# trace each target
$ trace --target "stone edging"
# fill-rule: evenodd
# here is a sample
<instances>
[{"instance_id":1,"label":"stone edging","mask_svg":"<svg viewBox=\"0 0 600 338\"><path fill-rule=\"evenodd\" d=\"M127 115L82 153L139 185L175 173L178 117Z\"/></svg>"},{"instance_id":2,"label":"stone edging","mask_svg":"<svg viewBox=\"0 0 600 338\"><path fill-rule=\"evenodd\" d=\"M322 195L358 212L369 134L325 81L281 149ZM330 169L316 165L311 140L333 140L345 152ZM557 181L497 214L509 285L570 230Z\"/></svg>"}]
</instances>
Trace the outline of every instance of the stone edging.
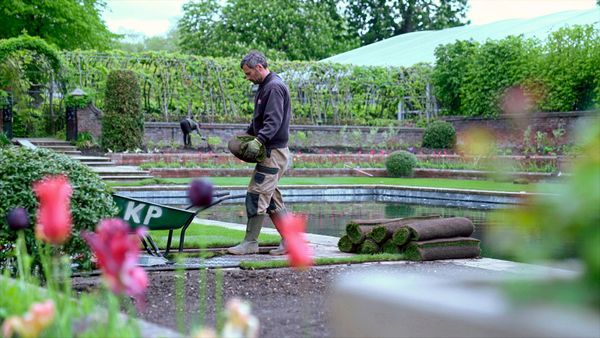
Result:
<instances>
[{"instance_id":1,"label":"stone edging","mask_svg":"<svg viewBox=\"0 0 600 338\"><path fill-rule=\"evenodd\" d=\"M540 195L540 194L520 192L521 193L456 189L434 188L382 185L363 185L359 186L341 185L320 185L316 186L298 185L279 186L287 202L391 202L443 206L452 206L477 209L494 209L509 205L519 204L528 196ZM187 194L188 185L166 186L157 186L131 187L115 187L116 191L124 195L154 203L166 205L189 205ZM247 188L238 186L217 187L215 191L227 191L232 195L245 194ZM244 198L234 200L227 200L222 203L240 203Z\"/></svg>"},{"instance_id":2,"label":"stone edging","mask_svg":"<svg viewBox=\"0 0 600 338\"><path fill-rule=\"evenodd\" d=\"M148 170L153 177L171 178L212 177L238 177L251 176L253 169L206 168L152 168ZM347 176L362 177L371 175L377 177L386 177L387 173L385 169L375 168L354 169L348 168L331 168L327 169L319 168L304 168L296 169L292 168L287 171L285 176L292 177L310 177ZM485 179L490 177L493 173L484 171L470 170L423 169L418 168L413 171L415 178L441 178L464 179ZM504 175L508 181L518 179L534 182L558 178L553 173L541 173L515 172Z\"/></svg>"}]
</instances>

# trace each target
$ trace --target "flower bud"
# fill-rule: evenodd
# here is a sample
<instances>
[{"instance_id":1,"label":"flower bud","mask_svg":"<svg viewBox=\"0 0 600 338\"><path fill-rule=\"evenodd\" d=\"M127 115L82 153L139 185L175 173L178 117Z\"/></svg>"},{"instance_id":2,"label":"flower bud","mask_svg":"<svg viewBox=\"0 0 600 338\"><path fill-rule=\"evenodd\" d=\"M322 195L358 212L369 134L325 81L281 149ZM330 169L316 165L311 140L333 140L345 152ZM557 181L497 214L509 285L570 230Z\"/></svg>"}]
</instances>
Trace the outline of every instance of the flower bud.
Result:
<instances>
[{"instance_id":1,"label":"flower bud","mask_svg":"<svg viewBox=\"0 0 600 338\"><path fill-rule=\"evenodd\" d=\"M213 194L213 185L206 180L202 179L197 179L192 181L189 187L188 194L190 200L192 204L197 207L205 207L209 206L212 202Z\"/></svg>"},{"instance_id":2,"label":"flower bud","mask_svg":"<svg viewBox=\"0 0 600 338\"><path fill-rule=\"evenodd\" d=\"M8 225L11 229L15 231L24 229L28 227L29 223L29 216L27 210L21 207L17 207L12 209L8 212L6 217Z\"/></svg>"}]
</instances>

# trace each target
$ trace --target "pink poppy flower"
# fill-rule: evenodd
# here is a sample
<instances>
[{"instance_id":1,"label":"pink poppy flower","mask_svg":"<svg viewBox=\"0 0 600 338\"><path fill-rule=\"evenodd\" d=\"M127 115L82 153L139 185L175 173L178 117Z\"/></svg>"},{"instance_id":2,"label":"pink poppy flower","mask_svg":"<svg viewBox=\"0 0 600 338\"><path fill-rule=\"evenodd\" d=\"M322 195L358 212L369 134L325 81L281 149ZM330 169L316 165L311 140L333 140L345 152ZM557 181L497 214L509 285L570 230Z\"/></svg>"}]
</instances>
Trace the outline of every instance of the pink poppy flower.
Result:
<instances>
[{"instance_id":1,"label":"pink poppy flower","mask_svg":"<svg viewBox=\"0 0 600 338\"><path fill-rule=\"evenodd\" d=\"M371 150L370 153L370 155L375 155L376 151L375 153L375 150Z\"/></svg>"},{"instance_id":2,"label":"pink poppy flower","mask_svg":"<svg viewBox=\"0 0 600 338\"><path fill-rule=\"evenodd\" d=\"M5 320L2 326L2 330L3 336L8 338L13 336L13 333L17 333L20 337L29 338L38 337L43 330L53 322L55 315L55 305L52 300L48 300L42 303L33 303L28 312L21 317L15 316L11 316Z\"/></svg>"},{"instance_id":3,"label":"pink poppy flower","mask_svg":"<svg viewBox=\"0 0 600 338\"><path fill-rule=\"evenodd\" d=\"M148 285L148 281L146 273L141 267L137 266L139 255L139 236L144 235L145 229L139 227L136 231L137 236L130 234L129 225L122 220L117 218L102 220L98 226L95 233L91 232L84 232L82 235L96 256L98 265L103 272L103 276L110 289L116 294L123 293L138 299L143 295Z\"/></svg>"},{"instance_id":4,"label":"pink poppy flower","mask_svg":"<svg viewBox=\"0 0 600 338\"><path fill-rule=\"evenodd\" d=\"M302 215L295 215L290 213L282 217L277 227L281 234L285 243L288 253L288 259L291 266L303 270L313 265L313 254L312 250L305 239L305 232L306 216Z\"/></svg>"},{"instance_id":5,"label":"pink poppy flower","mask_svg":"<svg viewBox=\"0 0 600 338\"><path fill-rule=\"evenodd\" d=\"M34 183L33 189L37 196L40 204L37 214L36 237L46 242L58 245L64 243L70 236L72 225L70 207L70 200L72 189L65 175L46 177L42 180Z\"/></svg>"}]
</instances>

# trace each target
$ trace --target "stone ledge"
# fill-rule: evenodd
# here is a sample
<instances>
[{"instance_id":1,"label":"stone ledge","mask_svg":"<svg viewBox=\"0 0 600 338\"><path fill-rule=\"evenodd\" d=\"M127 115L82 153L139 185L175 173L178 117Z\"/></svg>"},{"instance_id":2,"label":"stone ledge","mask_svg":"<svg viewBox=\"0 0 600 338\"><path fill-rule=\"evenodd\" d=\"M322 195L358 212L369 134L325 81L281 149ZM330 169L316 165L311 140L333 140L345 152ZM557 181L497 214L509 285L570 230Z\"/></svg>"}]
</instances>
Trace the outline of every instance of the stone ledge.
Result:
<instances>
[{"instance_id":1,"label":"stone ledge","mask_svg":"<svg viewBox=\"0 0 600 338\"><path fill-rule=\"evenodd\" d=\"M252 175L253 169L206 168L154 168L149 170L150 176L166 178L207 177L243 177ZM343 176L362 177L367 176L382 177L386 177L387 173L385 169L375 168L358 168L354 169L348 168L302 168L298 169L290 168L284 175L288 177L330 177ZM467 170L423 169L418 168L414 170L413 178L441 178L464 179L486 179L495 173L485 171ZM551 180L559 177L551 173L539 173L516 172L503 174L508 182L516 179L525 180L528 182L536 182L544 180Z\"/></svg>"}]
</instances>

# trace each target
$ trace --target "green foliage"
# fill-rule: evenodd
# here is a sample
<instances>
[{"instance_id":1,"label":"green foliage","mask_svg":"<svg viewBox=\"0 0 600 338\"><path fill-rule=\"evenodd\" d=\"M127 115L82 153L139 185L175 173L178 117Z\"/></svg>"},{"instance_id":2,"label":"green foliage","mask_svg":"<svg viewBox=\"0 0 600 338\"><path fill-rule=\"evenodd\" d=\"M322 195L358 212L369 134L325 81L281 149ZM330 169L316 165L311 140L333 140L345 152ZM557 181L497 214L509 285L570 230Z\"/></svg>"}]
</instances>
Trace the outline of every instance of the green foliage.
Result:
<instances>
[{"instance_id":1,"label":"green foliage","mask_svg":"<svg viewBox=\"0 0 600 338\"><path fill-rule=\"evenodd\" d=\"M32 36L37 36L62 49L108 49L112 39L118 36L108 30L101 18L101 12L105 4L103 0L88 0L84 1L70 0L55 0L51 1L41 0L14 0L0 2L0 12L2 16L0 23L0 39L12 38L20 35L24 32Z\"/></svg>"},{"instance_id":2,"label":"green foliage","mask_svg":"<svg viewBox=\"0 0 600 338\"><path fill-rule=\"evenodd\" d=\"M417 160L415 155L411 153L406 151L401 150L391 153L387 158L385 163L387 172L389 176L394 177L398 177L411 176L414 168L417 164Z\"/></svg>"},{"instance_id":3,"label":"green foliage","mask_svg":"<svg viewBox=\"0 0 600 338\"><path fill-rule=\"evenodd\" d=\"M583 110L595 108L600 108L600 55L600 28L590 25L586 26L577 26L570 28L563 28L551 34L543 49L543 53L541 57L541 80L543 84L542 94L546 94L541 105L542 111L566 111Z\"/></svg>"},{"instance_id":4,"label":"green foliage","mask_svg":"<svg viewBox=\"0 0 600 338\"><path fill-rule=\"evenodd\" d=\"M181 50L198 55L225 57L245 54L251 49L259 49L272 59L309 60L318 60L359 46L357 39L348 34L345 20L337 13L335 1L269 0L235 0L224 3L214 0L197 2L189 2L183 6L184 16L179 22L180 44ZM268 13L268 19L258 13Z\"/></svg>"},{"instance_id":5,"label":"green foliage","mask_svg":"<svg viewBox=\"0 0 600 338\"><path fill-rule=\"evenodd\" d=\"M503 112L514 113L539 110L546 111L566 111L594 109L600 107L600 68L596 66L600 61L600 29L592 25L563 28L551 34L546 43L542 45L539 41L512 36L496 41L490 40L482 44L469 41L460 41L435 48L436 64L432 77L436 95L441 104L443 113L456 115L494 117ZM515 111L507 110L502 105L506 94L513 88L519 88L526 102Z\"/></svg>"},{"instance_id":6,"label":"green foliage","mask_svg":"<svg viewBox=\"0 0 600 338\"><path fill-rule=\"evenodd\" d=\"M461 89L465 84L465 76L467 72L467 66L473 62L473 58L480 44L473 41L458 41L452 44L438 46L435 50L436 62L436 66L433 71L432 80L435 90L435 95L442 108L442 113L452 113L456 114L460 112L462 107L461 96Z\"/></svg>"},{"instance_id":7,"label":"green foliage","mask_svg":"<svg viewBox=\"0 0 600 338\"><path fill-rule=\"evenodd\" d=\"M9 243L14 243L18 235L9 229L4 216L11 208L22 207L28 211L32 220L31 224L35 224L35 216L38 203L32 188L32 183L50 175L66 174L73 188L73 194L71 198L71 209L74 226L71 237L62 247L66 253L73 255L79 254L80 263L89 264L90 253L87 245L80 236L80 232L84 230L94 230L97 223L103 218L115 215L117 210L112 201L109 189L99 177L86 166L64 155L43 149L31 150L21 147L10 146L6 148L0 148L0 216L0 246L4 248L0 252L0 261L4 261L12 254ZM32 253L37 252L33 227L29 227L25 232L28 251Z\"/></svg>"},{"instance_id":8,"label":"green foliage","mask_svg":"<svg viewBox=\"0 0 600 338\"><path fill-rule=\"evenodd\" d=\"M466 0L444 0L438 1L424 0L402 1L368 0L349 0L344 7L344 11L352 31L359 35L362 46L394 36L415 31L430 30L437 30L467 24L466 17L468 5Z\"/></svg>"},{"instance_id":9,"label":"green foliage","mask_svg":"<svg viewBox=\"0 0 600 338\"><path fill-rule=\"evenodd\" d=\"M0 132L0 148L3 148L9 146L11 143L10 139L8 137L4 132Z\"/></svg>"},{"instance_id":10,"label":"green foliage","mask_svg":"<svg viewBox=\"0 0 600 338\"><path fill-rule=\"evenodd\" d=\"M70 94L66 96L64 104L65 104L65 107L76 108L84 108L88 106L92 101L92 98L88 95L72 95Z\"/></svg>"},{"instance_id":11,"label":"green foliage","mask_svg":"<svg viewBox=\"0 0 600 338\"><path fill-rule=\"evenodd\" d=\"M496 41L489 41L480 45L467 67L463 85L460 89L461 101L461 115L493 117L498 116L501 111L500 100L505 89L520 84L525 84L527 79L532 79L537 72L537 66L539 51L538 41L532 40L526 40L521 37L510 36L502 40Z\"/></svg>"},{"instance_id":12,"label":"green foliage","mask_svg":"<svg viewBox=\"0 0 600 338\"><path fill-rule=\"evenodd\" d=\"M88 132L80 132L77 134L76 147L78 150L89 149L98 146L98 145L92 134Z\"/></svg>"},{"instance_id":13,"label":"green foliage","mask_svg":"<svg viewBox=\"0 0 600 338\"><path fill-rule=\"evenodd\" d=\"M453 148L456 142L456 132L454 128L450 123L443 121L433 121L425 130L423 135L423 139L422 146L426 148Z\"/></svg>"},{"instance_id":14,"label":"green foliage","mask_svg":"<svg viewBox=\"0 0 600 338\"><path fill-rule=\"evenodd\" d=\"M496 249L513 255L520 259L531 261L577 257L584 264L585 270L583 278L587 295L583 299L597 308L600 304L600 235L598 228L600 222L600 162L600 123L596 120L578 131L581 154L573 165L572 174L564 183L556 187L552 194L537 195L525 204L516 209L506 210L495 216L506 224L519 225L511 231L497 228L492 234ZM542 240L530 242L526 239L534 237ZM546 293L543 298L552 298L554 294Z\"/></svg>"},{"instance_id":15,"label":"green foliage","mask_svg":"<svg viewBox=\"0 0 600 338\"><path fill-rule=\"evenodd\" d=\"M109 73L106 83L105 102L105 114L102 120L102 147L116 151L121 151L138 148L142 147L144 128L144 122L143 115L141 111L141 101L140 88L138 83L136 74L132 71L126 70L116 70Z\"/></svg>"},{"instance_id":16,"label":"green foliage","mask_svg":"<svg viewBox=\"0 0 600 338\"><path fill-rule=\"evenodd\" d=\"M94 97L96 106L103 108L107 74L114 69L129 69L138 74L142 93L142 103L146 121L178 121L185 116L190 116L198 122L248 122L253 110L252 85L244 78L239 66L240 59L203 57L152 52L137 54L118 52L105 53L76 51L63 53L70 67L67 88L81 87L84 91L99 93ZM381 125L396 120L398 101L405 96L422 97L431 72L431 66L422 64L407 68L368 67L310 62L284 61L270 61L270 69L282 75L290 90L295 124L318 124ZM80 77L79 66L85 75ZM420 106L415 100L414 105Z\"/></svg>"},{"instance_id":17,"label":"green foliage","mask_svg":"<svg viewBox=\"0 0 600 338\"><path fill-rule=\"evenodd\" d=\"M26 35L9 38L5 40L0 40L0 63L4 62L6 58L20 50L27 50L46 57L53 70L58 73L63 69L63 60L59 53L44 40L38 37L34 37Z\"/></svg>"}]
</instances>

